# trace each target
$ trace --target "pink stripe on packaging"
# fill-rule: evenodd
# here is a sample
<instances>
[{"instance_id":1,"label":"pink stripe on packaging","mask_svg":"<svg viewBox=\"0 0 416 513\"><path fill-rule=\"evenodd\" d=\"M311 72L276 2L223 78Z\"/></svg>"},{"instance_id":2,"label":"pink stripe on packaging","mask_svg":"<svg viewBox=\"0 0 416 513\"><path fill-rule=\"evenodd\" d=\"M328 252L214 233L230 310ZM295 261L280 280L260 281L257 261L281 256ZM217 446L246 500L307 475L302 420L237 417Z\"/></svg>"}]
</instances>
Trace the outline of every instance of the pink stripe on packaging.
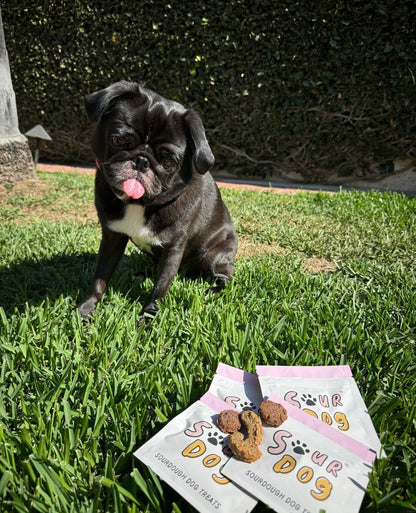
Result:
<instances>
[{"instance_id":1,"label":"pink stripe on packaging","mask_svg":"<svg viewBox=\"0 0 416 513\"><path fill-rule=\"evenodd\" d=\"M276 395L272 394L268 399L283 406L287 410L289 419L290 417L305 425L353 453L367 462L371 463L375 460L376 456L375 452L371 451L367 446L357 441L335 429L309 414L285 401Z\"/></svg>"},{"instance_id":2,"label":"pink stripe on packaging","mask_svg":"<svg viewBox=\"0 0 416 513\"><path fill-rule=\"evenodd\" d=\"M227 403L216 396L210 392L206 392L199 400L218 413L224 410L232 410L239 411L232 405Z\"/></svg>"},{"instance_id":3,"label":"pink stripe on packaging","mask_svg":"<svg viewBox=\"0 0 416 513\"><path fill-rule=\"evenodd\" d=\"M353 376L349 365L333 366L261 366L256 366L257 375L261 377L295 378L348 378Z\"/></svg>"},{"instance_id":4,"label":"pink stripe on packaging","mask_svg":"<svg viewBox=\"0 0 416 513\"><path fill-rule=\"evenodd\" d=\"M259 386L258 377L256 374L253 374L243 370L238 369L229 365L223 363L219 363L216 370L216 374L230 379L239 382L255 386Z\"/></svg>"}]
</instances>

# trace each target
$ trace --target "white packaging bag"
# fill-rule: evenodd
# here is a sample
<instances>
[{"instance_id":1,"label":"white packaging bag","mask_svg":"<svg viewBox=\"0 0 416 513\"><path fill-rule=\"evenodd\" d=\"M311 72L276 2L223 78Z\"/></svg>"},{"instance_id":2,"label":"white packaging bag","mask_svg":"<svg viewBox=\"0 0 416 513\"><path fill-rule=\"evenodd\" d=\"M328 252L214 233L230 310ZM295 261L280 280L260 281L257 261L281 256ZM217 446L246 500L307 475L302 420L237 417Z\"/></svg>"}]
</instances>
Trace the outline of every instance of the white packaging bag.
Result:
<instances>
[{"instance_id":1,"label":"white packaging bag","mask_svg":"<svg viewBox=\"0 0 416 513\"><path fill-rule=\"evenodd\" d=\"M264 425L264 436L260 446L263 456L254 463L246 463L234 458L230 459L223 469L224 474L253 495L279 513L350 513L358 513L368 482L368 475L371 469L375 454L362 444L344 434L278 397L272 395L269 399L282 405L287 409L288 419L278 428Z\"/></svg>"},{"instance_id":2,"label":"white packaging bag","mask_svg":"<svg viewBox=\"0 0 416 513\"><path fill-rule=\"evenodd\" d=\"M228 513L235 511L246 513L250 512L256 505L257 501L234 484L222 474L222 468L229 458L223 451L226 435L216 427L217 414L223 410L236 409L208 392L201 398L176 417L136 451L134 455L148 466L180 494L201 513L223 512Z\"/></svg>"},{"instance_id":3,"label":"white packaging bag","mask_svg":"<svg viewBox=\"0 0 416 513\"><path fill-rule=\"evenodd\" d=\"M383 456L382 447L364 402L348 365L338 366L258 366L256 368L262 392L268 398L272 393L282 398L292 405L306 412L341 432L371 448L377 456Z\"/></svg>"},{"instance_id":4,"label":"white packaging bag","mask_svg":"<svg viewBox=\"0 0 416 513\"><path fill-rule=\"evenodd\" d=\"M219 363L212 381L209 391L235 408L240 411L244 411L249 409L257 412L263 398L258 377L257 375L236 368L223 363Z\"/></svg>"}]
</instances>

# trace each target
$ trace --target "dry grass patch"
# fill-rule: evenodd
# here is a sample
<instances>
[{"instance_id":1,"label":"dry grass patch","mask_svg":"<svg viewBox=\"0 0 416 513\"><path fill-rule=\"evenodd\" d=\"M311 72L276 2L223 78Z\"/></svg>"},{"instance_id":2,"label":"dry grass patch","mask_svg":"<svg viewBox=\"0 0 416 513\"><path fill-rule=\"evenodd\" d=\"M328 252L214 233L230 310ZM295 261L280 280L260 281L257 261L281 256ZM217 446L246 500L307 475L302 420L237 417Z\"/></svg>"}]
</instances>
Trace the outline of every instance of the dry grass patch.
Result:
<instances>
[{"instance_id":1,"label":"dry grass patch","mask_svg":"<svg viewBox=\"0 0 416 513\"><path fill-rule=\"evenodd\" d=\"M304 260L303 267L309 271L315 274L322 272L326 272L330 273L336 271L336 265L332 262L324 258L311 257Z\"/></svg>"},{"instance_id":2,"label":"dry grass patch","mask_svg":"<svg viewBox=\"0 0 416 513\"><path fill-rule=\"evenodd\" d=\"M42 221L49 221L58 222L62 221L89 222L98 222L93 200L86 200L84 194L85 184L80 183L79 191L64 183L57 183L42 178L37 180L25 180L10 184L0 184L0 216L4 219L14 220L17 224L24 224Z\"/></svg>"},{"instance_id":3,"label":"dry grass patch","mask_svg":"<svg viewBox=\"0 0 416 513\"><path fill-rule=\"evenodd\" d=\"M43 198L47 193L49 191L53 189L53 186L45 182L40 180L33 179L31 180L24 180L13 183L0 184L0 206L7 203L12 197L23 196L28 197Z\"/></svg>"},{"instance_id":4,"label":"dry grass patch","mask_svg":"<svg viewBox=\"0 0 416 513\"><path fill-rule=\"evenodd\" d=\"M239 238L238 247L237 258L249 258L266 254L272 254L281 255L285 253L284 249L275 244L261 243L252 240L247 237L243 236Z\"/></svg>"},{"instance_id":5,"label":"dry grass patch","mask_svg":"<svg viewBox=\"0 0 416 513\"><path fill-rule=\"evenodd\" d=\"M15 221L22 224L29 222L36 222L41 220L45 220L55 222L65 221L84 222L98 222L96 211L94 205L88 206L81 212L75 204L71 209L71 205L61 200L55 204L53 211L45 206L46 205L36 204L28 205L22 208L22 217ZM62 205L62 210L58 209Z\"/></svg>"}]
</instances>

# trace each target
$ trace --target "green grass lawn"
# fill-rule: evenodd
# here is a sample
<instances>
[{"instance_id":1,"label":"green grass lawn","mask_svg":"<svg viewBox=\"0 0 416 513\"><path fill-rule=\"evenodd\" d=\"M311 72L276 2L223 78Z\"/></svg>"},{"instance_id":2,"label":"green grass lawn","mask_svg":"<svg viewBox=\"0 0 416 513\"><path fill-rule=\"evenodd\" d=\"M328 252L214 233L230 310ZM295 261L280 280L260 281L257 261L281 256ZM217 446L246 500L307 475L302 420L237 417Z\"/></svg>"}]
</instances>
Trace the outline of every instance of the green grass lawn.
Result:
<instances>
[{"instance_id":1,"label":"green grass lawn","mask_svg":"<svg viewBox=\"0 0 416 513\"><path fill-rule=\"evenodd\" d=\"M221 296L205 300L206 282L177 276L153 323L136 328L137 314L152 285L150 279L131 284L131 275L145 264L144 258L130 245L91 324L83 327L73 308L91 280L100 234L93 207L93 178L87 175L39 173L40 182L0 186L0 512L190 512L190 505L132 456L133 451L207 390L219 361L254 372L256 365L350 365L388 458L376 461L361 512L416 512L416 370L415 351L416 329L416 200L392 193L353 192L280 195L264 192L222 190L241 240L235 279ZM268 509L259 503L254 513L263 513Z\"/></svg>"}]
</instances>

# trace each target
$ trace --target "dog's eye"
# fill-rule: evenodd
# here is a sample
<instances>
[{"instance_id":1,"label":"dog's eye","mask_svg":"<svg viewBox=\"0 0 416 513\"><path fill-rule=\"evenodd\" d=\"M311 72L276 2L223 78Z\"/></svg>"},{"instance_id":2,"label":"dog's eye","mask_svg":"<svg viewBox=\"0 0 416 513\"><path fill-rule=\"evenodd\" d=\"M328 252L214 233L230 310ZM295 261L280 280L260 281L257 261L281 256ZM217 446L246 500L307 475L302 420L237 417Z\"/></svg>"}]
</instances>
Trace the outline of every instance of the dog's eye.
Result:
<instances>
[{"instance_id":1,"label":"dog's eye","mask_svg":"<svg viewBox=\"0 0 416 513\"><path fill-rule=\"evenodd\" d=\"M162 161L162 165L167 169L172 169L175 165L175 161L171 158L164 158Z\"/></svg>"},{"instance_id":2,"label":"dog's eye","mask_svg":"<svg viewBox=\"0 0 416 513\"><path fill-rule=\"evenodd\" d=\"M112 135L111 138L111 144L118 149L126 149L130 147L134 144L134 137L130 135L120 136L116 135Z\"/></svg>"}]
</instances>

